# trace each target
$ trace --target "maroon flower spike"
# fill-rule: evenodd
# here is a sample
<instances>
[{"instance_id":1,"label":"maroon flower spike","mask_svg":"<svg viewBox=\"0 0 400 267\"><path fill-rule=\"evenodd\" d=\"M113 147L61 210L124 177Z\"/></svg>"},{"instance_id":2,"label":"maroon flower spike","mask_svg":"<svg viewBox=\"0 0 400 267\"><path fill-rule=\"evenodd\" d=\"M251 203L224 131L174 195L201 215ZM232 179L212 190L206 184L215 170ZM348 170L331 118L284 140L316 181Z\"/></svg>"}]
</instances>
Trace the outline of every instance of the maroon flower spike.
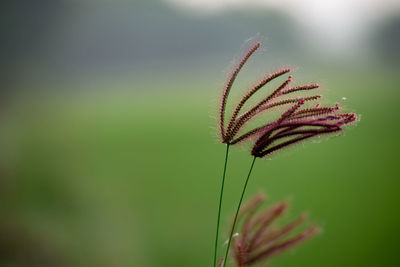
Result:
<instances>
[{"instance_id":1,"label":"maroon flower spike","mask_svg":"<svg viewBox=\"0 0 400 267\"><path fill-rule=\"evenodd\" d=\"M319 228L314 226L309 227L298 235L290 235L291 232L306 220L306 215L302 214L296 219L282 227L275 226L275 221L283 215L288 206L286 202L281 202L271 206L257 214L258 208L264 203L265 199L264 194L258 194L243 206L240 211L238 219L243 221L239 233L234 236L233 243L233 249L234 259L238 267L253 265L269 259L270 257L280 253L315 235L319 232Z\"/></svg>"},{"instance_id":2,"label":"maroon flower spike","mask_svg":"<svg viewBox=\"0 0 400 267\"><path fill-rule=\"evenodd\" d=\"M289 68L284 68L266 76L249 90L241 99L235 108L226 127L225 122L225 118L227 99L233 84L238 74L251 55L260 47L261 43L255 43L248 51L234 69L230 75L223 91L221 104L220 108L219 123L220 132L222 143L229 144L235 144L257 134L266 127L261 127L255 128L244 133L240 133L244 126L256 116L262 112L266 111L272 108L292 103L297 103L303 101L309 101L317 99L321 97L320 95L316 95L304 97L299 97L275 100L279 97L299 91L315 89L319 87L319 84L314 84L289 88L287 88L293 77L288 76L286 80L276 89L252 107L243 112L242 110L247 101L260 89L273 80L291 71Z\"/></svg>"},{"instance_id":3,"label":"maroon flower spike","mask_svg":"<svg viewBox=\"0 0 400 267\"><path fill-rule=\"evenodd\" d=\"M339 109L338 104L334 107L320 107L318 104L316 107L299 110L300 107L305 104L303 99L283 113L281 117L273 123L265 125L261 127L259 136L253 147L251 154L256 157L263 157L283 148L314 137L335 132L339 132L343 130L342 126L352 123L356 120L356 115L352 113L335 114Z\"/></svg>"}]
</instances>

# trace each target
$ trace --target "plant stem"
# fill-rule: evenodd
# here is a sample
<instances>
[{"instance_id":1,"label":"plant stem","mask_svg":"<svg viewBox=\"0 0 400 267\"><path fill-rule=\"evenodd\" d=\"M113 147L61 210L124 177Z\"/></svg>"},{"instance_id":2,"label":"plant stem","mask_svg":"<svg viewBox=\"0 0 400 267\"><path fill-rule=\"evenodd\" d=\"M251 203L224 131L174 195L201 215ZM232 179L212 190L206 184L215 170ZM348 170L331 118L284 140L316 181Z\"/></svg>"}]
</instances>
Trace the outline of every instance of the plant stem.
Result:
<instances>
[{"instance_id":1,"label":"plant stem","mask_svg":"<svg viewBox=\"0 0 400 267\"><path fill-rule=\"evenodd\" d=\"M256 159L256 157L254 157L248 174L244 185L243 188L239 202L234 219L232 226L232 228L230 234L226 251L224 260L223 267L225 267L227 260L231 242L232 237L235 227L237 219L240 209L242 202L247 186L252 170Z\"/></svg>"},{"instance_id":2,"label":"plant stem","mask_svg":"<svg viewBox=\"0 0 400 267\"><path fill-rule=\"evenodd\" d=\"M217 220L216 233L215 243L214 256L214 267L216 267L217 261L217 252L219 233L219 229L221 210L222 202L224 189L225 179L226 172L230 145L228 143L226 146L226 150L224 166L222 180L220 193L219 204Z\"/></svg>"}]
</instances>

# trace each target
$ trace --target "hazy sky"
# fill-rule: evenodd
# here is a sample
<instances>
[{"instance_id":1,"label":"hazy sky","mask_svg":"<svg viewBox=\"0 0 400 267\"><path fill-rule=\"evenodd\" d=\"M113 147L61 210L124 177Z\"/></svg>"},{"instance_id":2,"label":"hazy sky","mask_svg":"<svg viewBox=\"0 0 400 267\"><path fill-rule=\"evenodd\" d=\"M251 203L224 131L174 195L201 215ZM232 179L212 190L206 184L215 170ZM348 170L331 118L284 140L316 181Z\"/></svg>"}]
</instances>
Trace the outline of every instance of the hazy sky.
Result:
<instances>
[{"instance_id":1,"label":"hazy sky","mask_svg":"<svg viewBox=\"0 0 400 267\"><path fill-rule=\"evenodd\" d=\"M317 41L329 47L340 50L344 48L347 50L356 44L365 32L385 16L400 13L400 0L296 0L196 0L164 0L186 10L191 10L199 14L210 15L216 15L227 10L231 9L241 10L245 8L273 8L289 14L301 24L304 26L305 34L315 35Z\"/></svg>"}]
</instances>

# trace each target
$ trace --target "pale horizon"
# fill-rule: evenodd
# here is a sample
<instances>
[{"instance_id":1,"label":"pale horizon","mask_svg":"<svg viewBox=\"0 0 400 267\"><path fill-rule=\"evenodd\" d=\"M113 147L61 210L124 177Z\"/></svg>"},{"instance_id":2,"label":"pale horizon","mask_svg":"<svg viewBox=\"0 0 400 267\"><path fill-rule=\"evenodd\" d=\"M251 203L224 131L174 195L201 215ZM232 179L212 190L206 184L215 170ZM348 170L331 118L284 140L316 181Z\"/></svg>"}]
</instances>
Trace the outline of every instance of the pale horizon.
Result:
<instances>
[{"instance_id":1,"label":"pale horizon","mask_svg":"<svg viewBox=\"0 0 400 267\"><path fill-rule=\"evenodd\" d=\"M263 8L267 10L277 10L288 15L298 22L303 29L306 37L315 36L314 41L317 46L322 46L328 49L341 51L346 50L350 51L356 48L358 42L361 42L364 35L372 26L387 17L400 13L400 1L392 0L384 0L380 1L372 0L326 0L322 1L310 0L295 1L289 0L221 0L217 1L213 0L164 0L181 10L201 16L213 16L218 15L227 11L238 10L247 10Z\"/></svg>"}]
</instances>

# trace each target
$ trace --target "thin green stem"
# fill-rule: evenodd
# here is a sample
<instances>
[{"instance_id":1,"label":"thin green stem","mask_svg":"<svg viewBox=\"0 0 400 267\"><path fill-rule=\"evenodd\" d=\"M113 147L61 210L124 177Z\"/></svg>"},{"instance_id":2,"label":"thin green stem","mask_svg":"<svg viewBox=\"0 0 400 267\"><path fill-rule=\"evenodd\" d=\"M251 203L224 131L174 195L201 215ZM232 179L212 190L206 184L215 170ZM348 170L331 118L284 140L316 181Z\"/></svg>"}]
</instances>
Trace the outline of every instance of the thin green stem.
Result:
<instances>
[{"instance_id":1,"label":"thin green stem","mask_svg":"<svg viewBox=\"0 0 400 267\"><path fill-rule=\"evenodd\" d=\"M256 157L254 157L248 174L244 185L243 188L239 202L234 219L232 226L232 228L230 234L226 251L224 260L223 267L225 267L227 260L231 242L237 219L240 209L244 195L246 190L251 173L256 159Z\"/></svg>"},{"instance_id":2,"label":"thin green stem","mask_svg":"<svg viewBox=\"0 0 400 267\"><path fill-rule=\"evenodd\" d=\"M226 146L226 150L224 166L222 180L220 193L219 204L217 220L216 233L215 243L214 256L214 267L216 267L217 261L217 249L218 245L219 231L220 219L222 203L224 188L226 172L230 145L228 143Z\"/></svg>"}]
</instances>

